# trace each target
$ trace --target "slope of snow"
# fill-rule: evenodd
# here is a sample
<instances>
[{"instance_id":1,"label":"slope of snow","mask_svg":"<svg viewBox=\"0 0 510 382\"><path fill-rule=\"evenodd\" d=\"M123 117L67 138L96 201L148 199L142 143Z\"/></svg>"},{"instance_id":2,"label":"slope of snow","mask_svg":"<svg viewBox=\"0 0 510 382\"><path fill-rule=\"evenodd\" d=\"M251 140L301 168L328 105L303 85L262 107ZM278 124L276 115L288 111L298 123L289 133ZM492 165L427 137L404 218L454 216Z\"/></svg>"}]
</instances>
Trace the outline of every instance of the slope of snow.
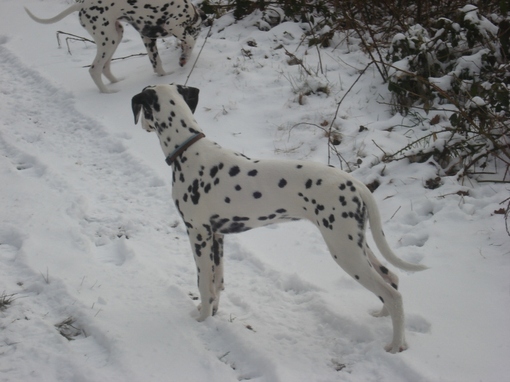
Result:
<instances>
[{"instance_id":1,"label":"slope of snow","mask_svg":"<svg viewBox=\"0 0 510 382\"><path fill-rule=\"evenodd\" d=\"M352 39L337 38L333 48L321 52L321 63L315 49L300 44L302 30L298 24L284 23L264 33L254 26L257 15L235 24L228 15L215 22L195 68L189 73L208 32L204 26L189 65L178 68L179 51L173 38L159 43L167 77L155 77L146 56L115 61L112 71L126 79L110 86L119 91L112 95L99 94L86 69L95 55L94 45L69 40L71 55L62 36L60 50L54 33L58 30L87 37L74 14L52 26L35 24L22 10L25 5L42 18L55 15L71 2L60 0L0 0L0 294L14 298L0 313L0 380L5 381L438 381L501 381L508 378L510 349L510 259L510 247L502 216L495 213L509 195L509 185L443 177L441 187L431 190L423 186L440 172L434 164L381 163L382 152L395 152L412 137L410 122L399 116L392 117L384 103L390 95L372 67L343 100L335 123L343 141L337 148L348 165L329 152L323 127L332 121L339 102L369 62ZM155 136L134 125L129 100L147 84L186 83L201 89L196 118L209 138L252 157L297 158L352 168L354 175L366 183L381 182L374 194L379 203L388 240L402 259L427 264L431 269L417 274L398 272L405 304L408 351L393 356L382 349L392 336L389 318L374 319L368 312L379 308L381 303L334 264L317 229L304 221L269 227L226 237L226 286L218 314L202 323L196 323L196 273L185 229L170 198L171 178ZM127 27L116 57L144 52L142 43L134 29ZM289 65L286 50L296 55L313 75L308 75L300 65ZM321 93L299 96L307 90L327 85L330 95ZM72 334L71 342L59 333L59 329ZM72 326L58 325L72 317Z\"/></svg>"}]
</instances>

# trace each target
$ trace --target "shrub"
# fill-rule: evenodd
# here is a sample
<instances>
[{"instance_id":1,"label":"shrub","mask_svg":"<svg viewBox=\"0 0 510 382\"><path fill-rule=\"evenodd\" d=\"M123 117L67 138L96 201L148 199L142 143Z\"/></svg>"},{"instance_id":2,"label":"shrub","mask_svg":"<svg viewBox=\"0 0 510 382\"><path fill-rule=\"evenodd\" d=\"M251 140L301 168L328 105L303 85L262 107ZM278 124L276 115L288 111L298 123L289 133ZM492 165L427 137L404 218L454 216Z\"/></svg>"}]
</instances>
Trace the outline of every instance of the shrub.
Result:
<instances>
[{"instance_id":1,"label":"shrub","mask_svg":"<svg viewBox=\"0 0 510 382\"><path fill-rule=\"evenodd\" d=\"M288 19L307 24L308 44L326 48L336 32L355 34L392 94L391 106L394 112L417 117L419 108L425 111L418 119L425 133L387 159L409 158L424 161L432 156L451 173L459 171L464 174L486 167L490 161L501 163L510 169L510 132L508 120L510 116L510 63L510 19L506 16L510 8L510 0L476 0L477 6L465 5L465 0L384 0L373 2L362 0L204 0L202 8L218 15L226 11L232 11L236 19L240 19L256 10L262 11L265 29ZM447 118L437 121L438 113Z\"/></svg>"},{"instance_id":2,"label":"shrub","mask_svg":"<svg viewBox=\"0 0 510 382\"><path fill-rule=\"evenodd\" d=\"M395 34L386 58L391 64L389 75L389 89L393 95L392 104L394 111L407 115L412 108L422 107L427 113L431 110L440 110L449 114L449 125L433 132L436 144L428 144L420 150L423 157L434 155L436 159L454 171L462 169L464 173L474 170L475 165L485 169L489 160L497 159L510 167L510 128L508 122L510 115L510 65L508 61L508 31L501 32L496 25L480 14L478 8L468 5L458 11L453 20L440 18L426 29L419 25L411 27L403 34ZM417 145L411 144L399 152L397 156L405 156L409 148ZM411 155L418 155L415 149ZM442 139L436 139L440 134Z\"/></svg>"}]
</instances>

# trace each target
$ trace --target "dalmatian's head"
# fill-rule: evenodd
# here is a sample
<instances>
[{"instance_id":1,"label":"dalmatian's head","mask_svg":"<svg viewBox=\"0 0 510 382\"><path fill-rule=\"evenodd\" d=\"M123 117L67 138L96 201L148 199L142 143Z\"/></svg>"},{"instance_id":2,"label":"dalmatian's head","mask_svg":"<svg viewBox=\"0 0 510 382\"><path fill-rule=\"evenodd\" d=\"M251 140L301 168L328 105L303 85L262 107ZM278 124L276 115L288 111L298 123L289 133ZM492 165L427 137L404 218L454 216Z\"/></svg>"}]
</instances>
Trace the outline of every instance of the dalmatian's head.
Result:
<instances>
[{"instance_id":1,"label":"dalmatian's head","mask_svg":"<svg viewBox=\"0 0 510 382\"><path fill-rule=\"evenodd\" d=\"M192 87L171 84L169 85L161 85L149 86L143 89L143 91L132 98L132 108L135 124L140 120L140 116L142 116L141 124L144 129L149 132L157 130L156 124L168 118L173 113L180 110L185 112L188 110L194 113L198 103L199 97L199 89Z\"/></svg>"}]
</instances>

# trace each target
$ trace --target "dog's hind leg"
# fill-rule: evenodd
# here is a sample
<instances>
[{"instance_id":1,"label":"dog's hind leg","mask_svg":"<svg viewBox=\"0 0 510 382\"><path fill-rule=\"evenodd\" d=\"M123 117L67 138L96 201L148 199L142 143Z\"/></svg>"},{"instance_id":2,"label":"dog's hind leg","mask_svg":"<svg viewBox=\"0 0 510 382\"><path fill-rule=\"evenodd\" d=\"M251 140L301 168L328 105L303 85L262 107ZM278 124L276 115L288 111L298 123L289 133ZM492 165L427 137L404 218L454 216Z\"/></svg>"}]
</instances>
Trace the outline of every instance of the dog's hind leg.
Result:
<instances>
[{"instance_id":1,"label":"dog's hind leg","mask_svg":"<svg viewBox=\"0 0 510 382\"><path fill-rule=\"evenodd\" d=\"M112 74L110 66L111 66L111 60L115 51L123 36L123 27L119 21L116 21L115 26L117 34L117 40L114 41L118 44L112 50L108 60L104 66L103 71L103 73L108 80L112 83L120 82L119 81L123 79L121 78L117 78Z\"/></svg>"},{"instance_id":2,"label":"dog's hind leg","mask_svg":"<svg viewBox=\"0 0 510 382\"><path fill-rule=\"evenodd\" d=\"M219 302L219 293L221 289L223 281L222 248L222 240L221 236L216 236L206 230L199 230L189 229L189 237L193 252L197 268L197 281L201 302L199 306L200 314L197 320L202 321L215 313Z\"/></svg>"},{"instance_id":3,"label":"dog's hind leg","mask_svg":"<svg viewBox=\"0 0 510 382\"><path fill-rule=\"evenodd\" d=\"M113 55L120 42L122 35L122 26L118 23L110 23L106 26L102 26L101 29L95 29L86 18L84 22L83 19L84 16L80 15L80 20L82 24L93 38L96 44L97 48L96 56L90 67L89 72L94 82L101 92L106 93L111 93L116 91L109 90L104 84L102 80L103 71L108 79L114 83L118 80L111 74L110 67L110 62Z\"/></svg>"},{"instance_id":4,"label":"dog's hind leg","mask_svg":"<svg viewBox=\"0 0 510 382\"><path fill-rule=\"evenodd\" d=\"M401 294L393 287L385 281L381 275L375 270L369 259L364 243L355 243L353 240L343 244L342 248L335 248L335 242L331 240L331 233L329 239L326 238L327 243L334 260L352 277L367 289L376 295L383 303L392 319L393 331L393 338L391 343L384 348L391 353L401 352L407 348L405 340L404 323L404 314L402 298Z\"/></svg>"},{"instance_id":5,"label":"dog's hind leg","mask_svg":"<svg viewBox=\"0 0 510 382\"><path fill-rule=\"evenodd\" d=\"M380 262L367 245L366 244L365 250L368 256L368 258L375 270L385 281L395 289L398 290L398 286L399 280L397 275L392 272L386 267L380 263ZM389 311L384 304L383 307L380 311L376 311L371 313L374 317L384 317L389 315Z\"/></svg>"}]
</instances>

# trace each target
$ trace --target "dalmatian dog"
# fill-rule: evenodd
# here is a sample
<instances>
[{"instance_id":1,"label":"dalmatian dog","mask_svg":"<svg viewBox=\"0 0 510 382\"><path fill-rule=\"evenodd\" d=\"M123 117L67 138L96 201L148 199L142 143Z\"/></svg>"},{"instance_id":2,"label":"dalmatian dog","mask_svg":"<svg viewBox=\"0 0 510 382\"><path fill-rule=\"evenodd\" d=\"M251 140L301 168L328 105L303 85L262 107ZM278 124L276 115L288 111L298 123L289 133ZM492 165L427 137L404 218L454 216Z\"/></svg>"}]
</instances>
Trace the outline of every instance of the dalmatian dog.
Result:
<instances>
[{"instance_id":1,"label":"dalmatian dog","mask_svg":"<svg viewBox=\"0 0 510 382\"><path fill-rule=\"evenodd\" d=\"M199 89L177 85L148 86L132 98L132 108L136 125L141 118L141 125L148 132L156 131L167 163L173 171L172 197L187 229L198 271L198 285L201 301L198 321L202 321L217 312L221 292L224 288L223 267L223 239L225 234L239 233L270 224L302 219L307 219L318 227L334 260L352 277L383 301L383 309L374 315L380 316L391 315L393 327L393 340L385 349L393 354L406 349L403 302L398 290L398 277L379 262L365 241L366 225L369 221L374 240L385 259L395 266L407 271L419 271L427 268L422 265L416 265L403 261L392 252L383 234L380 215L373 196L366 186L348 174L331 166L305 161L262 159L251 159L241 154L221 147L216 143L206 138L193 116L198 103Z\"/></svg>"},{"instance_id":2,"label":"dalmatian dog","mask_svg":"<svg viewBox=\"0 0 510 382\"><path fill-rule=\"evenodd\" d=\"M112 83L120 81L112 73L110 67L111 60L115 51L122 40L123 30L120 19L130 24L140 33L155 73L160 76L166 75L157 48L156 39L173 35L181 41L182 51L179 62L181 66L185 65L195 44L196 39L200 31L200 25L206 15L188 0L80 0L53 18L43 19L36 17L26 7L25 9L29 16L38 23L49 24L57 22L78 10L80 23L89 33L95 41L97 48L96 56L89 70L92 79L102 93L113 93L104 84L102 80L102 73Z\"/></svg>"}]
</instances>

